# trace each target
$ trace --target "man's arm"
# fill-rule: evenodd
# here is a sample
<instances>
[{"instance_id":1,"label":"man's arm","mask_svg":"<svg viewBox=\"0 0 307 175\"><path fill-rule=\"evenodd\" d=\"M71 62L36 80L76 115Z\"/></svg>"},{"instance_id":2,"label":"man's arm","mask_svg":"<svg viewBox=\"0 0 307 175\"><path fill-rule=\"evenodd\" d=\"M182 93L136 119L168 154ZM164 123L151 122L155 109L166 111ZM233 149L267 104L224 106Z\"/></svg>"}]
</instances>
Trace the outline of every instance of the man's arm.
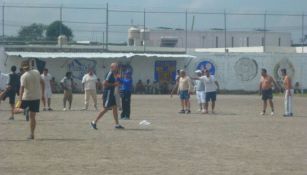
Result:
<instances>
[{"instance_id":1,"label":"man's arm","mask_svg":"<svg viewBox=\"0 0 307 175\"><path fill-rule=\"evenodd\" d=\"M217 87L217 90L221 89L220 88L218 81L215 80L215 83Z\"/></svg>"}]
</instances>

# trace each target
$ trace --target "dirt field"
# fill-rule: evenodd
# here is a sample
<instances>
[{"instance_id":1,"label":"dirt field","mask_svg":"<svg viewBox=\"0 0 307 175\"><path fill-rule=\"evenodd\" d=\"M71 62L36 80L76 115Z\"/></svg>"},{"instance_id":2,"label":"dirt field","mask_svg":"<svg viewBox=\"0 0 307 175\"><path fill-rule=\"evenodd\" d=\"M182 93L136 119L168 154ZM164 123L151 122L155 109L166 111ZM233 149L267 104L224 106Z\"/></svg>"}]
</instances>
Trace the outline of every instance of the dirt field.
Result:
<instances>
[{"instance_id":1,"label":"dirt field","mask_svg":"<svg viewBox=\"0 0 307 175\"><path fill-rule=\"evenodd\" d=\"M83 95L74 95L73 111L62 112L61 95L54 95L53 100L54 112L41 112L38 116L38 126L36 132L36 140L32 141L25 140L29 133L28 124L22 115L17 115L15 121L8 121L8 102L0 103L0 175L42 175L46 174L57 175L105 175L109 174L116 175L205 175L223 174L264 175L268 174L281 175L307 175L307 97L296 97L294 101L295 105L295 118L282 118L283 108L283 97L275 97L276 116L260 116L261 108L260 97L255 95L247 96L219 95L218 100L216 114L202 115L196 112L195 96L193 96L192 115L183 115L177 113L179 109L177 96L172 99L168 96L133 96L132 120L120 122L127 128L123 130L113 130L113 120L110 112L98 124L98 130L93 130L88 123L95 118L97 111L80 111L83 105ZM153 124L145 128L139 127L138 123L145 119Z\"/></svg>"}]
</instances>

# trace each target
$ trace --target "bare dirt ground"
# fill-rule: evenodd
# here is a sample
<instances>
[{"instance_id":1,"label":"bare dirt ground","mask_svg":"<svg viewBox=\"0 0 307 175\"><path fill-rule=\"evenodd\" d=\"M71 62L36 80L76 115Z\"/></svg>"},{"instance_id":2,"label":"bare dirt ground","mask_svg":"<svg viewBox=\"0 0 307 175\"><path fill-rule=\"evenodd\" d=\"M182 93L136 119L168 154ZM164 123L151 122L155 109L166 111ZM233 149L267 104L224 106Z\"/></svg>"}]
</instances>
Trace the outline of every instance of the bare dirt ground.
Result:
<instances>
[{"instance_id":1,"label":"bare dirt ground","mask_svg":"<svg viewBox=\"0 0 307 175\"><path fill-rule=\"evenodd\" d=\"M195 96L192 97L192 115L178 114L179 105L177 96L172 99L168 96L133 96L132 120L120 122L127 128L123 130L113 130L113 121L111 111L98 124L98 130L93 130L88 123L95 118L97 111L80 111L83 105L83 95L74 95L73 111L62 111L61 95L54 95L52 100L55 111L51 112L41 112L38 116L38 126L36 132L36 140L32 141L25 140L29 133L29 126L22 115L17 115L15 121L8 121L8 102L0 103L0 175L42 175L46 174L57 175L105 175L109 174L116 175L205 175L223 174L264 175L268 174L281 175L307 175L307 97L295 97L294 102L295 117L289 118L282 117L283 111L283 97L275 97L276 115L273 117L268 115L260 117L261 107L260 97L255 95L222 95L218 96L216 114L203 115L197 112L197 106L195 102ZM141 128L138 123L145 119L152 123L149 127Z\"/></svg>"}]
</instances>

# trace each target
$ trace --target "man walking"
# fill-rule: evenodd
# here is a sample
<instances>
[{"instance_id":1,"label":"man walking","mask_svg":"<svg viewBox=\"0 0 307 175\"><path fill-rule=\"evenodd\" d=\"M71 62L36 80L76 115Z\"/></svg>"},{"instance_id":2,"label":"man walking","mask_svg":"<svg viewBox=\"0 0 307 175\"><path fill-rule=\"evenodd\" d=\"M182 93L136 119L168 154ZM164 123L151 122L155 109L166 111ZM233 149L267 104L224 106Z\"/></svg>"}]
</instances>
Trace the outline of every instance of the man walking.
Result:
<instances>
[{"instance_id":1,"label":"man walking","mask_svg":"<svg viewBox=\"0 0 307 175\"><path fill-rule=\"evenodd\" d=\"M259 114L264 115L265 115L267 107L267 102L268 100L271 108L271 116L275 115L274 114L274 105L272 100L273 98L273 89L272 91L273 84L275 88L278 88L278 86L275 80L271 76L267 74L267 70L266 69L262 69L261 74L261 76L259 88L260 95L262 95L263 105L263 111Z\"/></svg>"},{"instance_id":2,"label":"man walking","mask_svg":"<svg viewBox=\"0 0 307 175\"><path fill-rule=\"evenodd\" d=\"M286 69L281 69L281 71L283 78L283 82L285 91L284 112L284 117L293 116L292 105L292 100L294 93L294 91L291 78L287 75L287 73Z\"/></svg>"},{"instance_id":3,"label":"man walking","mask_svg":"<svg viewBox=\"0 0 307 175\"><path fill-rule=\"evenodd\" d=\"M187 76L185 71L184 70L180 70L180 76L178 86L178 92L180 97L182 110L178 113L184 113L189 114L191 113L190 108L190 95L191 95L193 91L193 87L191 79Z\"/></svg>"},{"instance_id":4,"label":"man walking","mask_svg":"<svg viewBox=\"0 0 307 175\"><path fill-rule=\"evenodd\" d=\"M208 112L209 102L211 101L212 114L216 113L215 112L215 105L217 93L218 88L219 90L219 85L217 81L216 81L214 76L210 74L209 70L205 69L204 72L205 75L200 78L204 83L205 85L205 110L204 114L208 114Z\"/></svg>"},{"instance_id":5,"label":"man walking","mask_svg":"<svg viewBox=\"0 0 307 175\"><path fill-rule=\"evenodd\" d=\"M120 89L121 98L122 104L122 108L121 119L124 119L129 120L130 118L131 99L131 95L133 82L131 77L131 73L129 72L125 72L124 76L125 76L124 78L120 79L121 86Z\"/></svg>"},{"instance_id":6,"label":"man walking","mask_svg":"<svg viewBox=\"0 0 307 175\"><path fill-rule=\"evenodd\" d=\"M10 116L9 120L14 120L14 114L15 104L16 94L19 95L20 83L20 77L16 72L16 66L12 66L11 69L11 73L9 75L8 87L8 91L6 95L8 98L9 96L9 103L11 107L11 118Z\"/></svg>"},{"instance_id":7,"label":"man walking","mask_svg":"<svg viewBox=\"0 0 307 175\"><path fill-rule=\"evenodd\" d=\"M116 82L115 76L114 75L117 71L118 70L118 66L117 63L112 63L110 67L110 70L107 75L104 81L103 82L104 89L103 96L103 107L101 111L98 114L95 120L91 122L91 125L93 129L97 129L97 123L100 118L109 110L112 109L115 122L115 129L124 129L124 127L119 124L118 118L118 114L116 102L114 94L114 90L116 86L119 86L119 82Z\"/></svg>"},{"instance_id":8,"label":"man walking","mask_svg":"<svg viewBox=\"0 0 307 175\"><path fill-rule=\"evenodd\" d=\"M72 74L71 72L67 72L65 77L61 80L61 83L60 81L62 87L64 91L63 104L63 111L66 111L67 110L66 105L67 100L69 104L69 108L67 109L71 110L72 101L73 99L73 95L72 91L74 86L74 82L72 78Z\"/></svg>"},{"instance_id":9,"label":"man walking","mask_svg":"<svg viewBox=\"0 0 307 175\"><path fill-rule=\"evenodd\" d=\"M31 131L28 139L34 139L34 133L36 126L36 121L35 116L36 118L36 113L39 112L40 103L40 99L41 97L43 101L44 99L44 94L45 89L44 82L41 78L40 73L36 70L31 70L29 61L23 61L22 64L22 68L23 68L25 72L21 77L20 84L21 84L20 91L20 98L22 102L21 107L24 109L29 108L30 126Z\"/></svg>"},{"instance_id":10,"label":"man walking","mask_svg":"<svg viewBox=\"0 0 307 175\"><path fill-rule=\"evenodd\" d=\"M97 85L98 79L97 81L97 76L94 74L93 69L90 68L87 74L84 75L82 79L83 88L85 93L85 108L82 110L88 110L89 102L91 96L94 102L94 107L96 111L97 109L97 92L96 87L97 89Z\"/></svg>"},{"instance_id":11,"label":"man walking","mask_svg":"<svg viewBox=\"0 0 307 175\"><path fill-rule=\"evenodd\" d=\"M205 85L203 80L197 79L195 81L195 88L197 101L199 105L199 111L205 113ZM199 78L202 77L202 71L200 70L199 70L195 71L195 72Z\"/></svg>"},{"instance_id":12,"label":"man walking","mask_svg":"<svg viewBox=\"0 0 307 175\"><path fill-rule=\"evenodd\" d=\"M49 110L47 111L51 111L54 110L50 107L51 105L51 99L52 93L51 84L52 76L48 73L48 69L46 67L43 71L43 75L42 73L41 78L43 79L45 86L45 92L44 97L45 95L45 100L43 102L44 107L43 110L45 111ZM49 107L46 107L47 106Z\"/></svg>"}]
</instances>

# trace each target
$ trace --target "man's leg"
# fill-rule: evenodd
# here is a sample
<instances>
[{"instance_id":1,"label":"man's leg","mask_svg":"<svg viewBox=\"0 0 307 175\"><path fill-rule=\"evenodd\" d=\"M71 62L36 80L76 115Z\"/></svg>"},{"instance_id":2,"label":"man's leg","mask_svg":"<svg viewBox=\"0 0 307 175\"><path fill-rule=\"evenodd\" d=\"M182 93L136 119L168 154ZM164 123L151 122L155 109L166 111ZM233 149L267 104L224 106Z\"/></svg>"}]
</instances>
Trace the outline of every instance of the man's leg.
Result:
<instances>
[{"instance_id":1,"label":"man's leg","mask_svg":"<svg viewBox=\"0 0 307 175\"><path fill-rule=\"evenodd\" d=\"M97 110L97 94L96 90L92 90L91 95L93 99L95 109Z\"/></svg>"},{"instance_id":2,"label":"man's leg","mask_svg":"<svg viewBox=\"0 0 307 175\"><path fill-rule=\"evenodd\" d=\"M31 131L29 139L34 139L34 133L36 126L36 121L35 116L36 118L36 112L34 112L30 111L30 133Z\"/></svg>"},{"instance_id":3,"label":"man's leg","mask_svg":"<svg viewBox=\"0 0 307 175\"><path fill-rule=\"evenodd\" d=\"M117 106L116 105L112 107L113 114L114 120L116 125L119 125L118 116Z\"/></svg>"},{"instance_id":4,"label":"man's leg","mask_svg":"<svg viewBox=\"0 0 307 175\"><path fill-rule=\"evenodd\" d=\"M205 112L203 113L207 114L208 112L209 101L206 101L204 106Z\"/></svg>"},{"instance_id":5,"label":"man's leg","mask_svg":"<svg viewBox=\"0 0 307 175\"><path fill-rule=\"evenodd\" d=\"M212 101L212 113L215 113L214 108L215 110L215 101Z\"/></svg>"},{"instance_id":6,"label":"man's leg","mask_svg":"<svg viewBox=\"0 0 307 175\"><path fill-rule=\"evenodd\" d=\"M69 104L69 110L71 110L72 103L73 97L73 96L72 92L70 92L68 100Z\"/></svg>"},{"instance_id":7,"label":"man's leg","mask_svg":"<svg viewBox=\"0 0 307 175\"><path fill-rule=\"evenodd\" d=\"M185 101L183 100L181 100L181 103L182 111L186 110L185 109Z\"/></svg>"},{"instance_id":8,"label":"man's leg","mask_svg":"<svg viewBox=\"0 0 307 175\"><path fill-rule=\"evenodd\" d=\"M130 119L131 105L131 92L127 92L126 103L126 116L129 120Z\"/></svg>"},{"instance_id":9,"label":"man's leg","mask_svg":"<svg viewBox=\"0 0 307 175\"><path fill-rule=\"evenodd\" d=\"M267 100L263 100L263 116L266 112L267 106Z\"/></svg>"},{"instance_id":10,"label":"man's leg","mask_svg":"<svg viewBox=\"0 0 307 175\"><path fill-rule=\"evenodd\" d=\"M12 104L10 104L11 108L11 117L8 119L13 120L14 120L14 114L15 104L10 103Z\"/></svg>"},{"instance_id":11,"label":"man's leg","mask_svg":"<svg viewBox=\"0 0 307 175\"><path fill-rule=\"evenodd\" d=\"M292 90L290 90L291 96L289 96L289 115L292 116L293 114L293 100L294 90L290 89Z\"/></svg>"},{"instance_id":12,"label":"man's leg","mask_svg":"<svg viewBox=\"0 0 307 175\"><path fill-rule=\"evenodd\" d=\"M63 108L66 109L66 105L67 97L67 92L64 91L63 102Z\"/></svg>"},{"instance_id":13,"label":"man's leg","mask_svg":"<svg viewBox=\"0 0 307 175\"><path fill-rule=\"evenodd\" d=\"M271 111L274 112L274 105L272 99L269 99L269 103L271 108Z\"/></svg>"},{"instance_id":14,"label":"man's leg","mask_svg":"<svg viewBox=\"0 0 307 175\"><path fill-rule=\"evenodd\" d=\"M84 96L85 104L85 108L83 109L87 110L88 108L90 95L90 91L89 90L85 90L85 98Z\"/></svg>"},{"instance_id":15,"label":"man's leg","mask_svg":"<svg viewBox=\"0 0 307 175\"><path fill-rule=\"evenodd\" d=\"M98 114L95 120L94 121L95 125L99 120L100 118L104 116L103 115L109 110L107 108L103 108Z\"/></svg>"},{"instance_id":16,"label":"man's leg","mask_svg":"<svg viewBox=\"0 0 307 175\"><path fill-rule=\"evenodd\" d=\"M288 90L285 91L284 102L284 115L289 115L289 101Z\"/></svg>"}]
</instances>

